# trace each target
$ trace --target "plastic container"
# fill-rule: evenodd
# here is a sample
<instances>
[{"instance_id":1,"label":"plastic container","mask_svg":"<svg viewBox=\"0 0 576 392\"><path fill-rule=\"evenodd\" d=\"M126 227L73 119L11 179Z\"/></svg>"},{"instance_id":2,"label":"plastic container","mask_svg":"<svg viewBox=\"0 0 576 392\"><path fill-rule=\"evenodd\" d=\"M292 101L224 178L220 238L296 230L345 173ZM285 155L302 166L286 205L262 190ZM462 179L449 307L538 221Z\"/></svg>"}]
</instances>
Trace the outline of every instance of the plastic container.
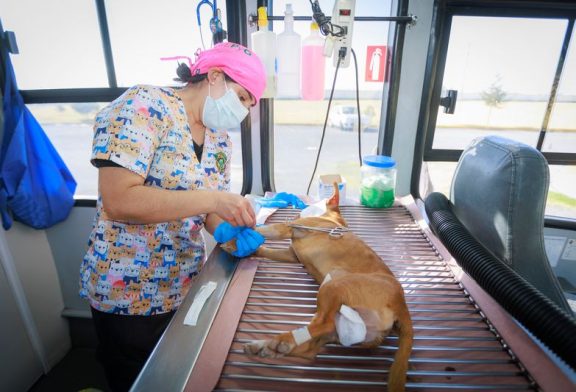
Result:
<instances>
[{"instance_id":1,"label":"plastic container","mask_svg":"<svg viewBox=\"0 0 576 392\"><path fill-rule=\"evenodd\" d=\"M310 35L303 40L302 45L302 50L301 73L302 74L301 87L302 99L307 100L323 100L324 94L325 58L323 54L324 48L324 38L320 36L318 25L312 21L310 29Z\"/></svg>"},{"instance_id":2,"label":"plastic container","mask_svg":"<svg viewBox=\"0 0 576 392\"><path fill-rule=\"evenodd\" d=\"M277 36L277 64L278 68L277 83L277 96L284 98L300 98L300 83L301 49L301 38L299 34L294 31L294 22L292 4L286 4L284 23L284 31Z\"/></svg>"},{"instance_id":3,"label":"plastic container","mask_svg":"<svg viewBox=\"0 0 576 392\"><path fill-rule=\"evenodd\" d=\"M276 34L268 29L268 24L266 7L260 7L258 10L258 26L259 30L251 34L251 49L262 59L266 73L266 87L261 98L273 98L276 94L277 85L276 64Z\"/></svg>"},{"instance_id":4,"label":"plastic container","mask_svg":"<svg viewBox=\"0 0 576 392\"><path fill-rule=\"evenodd\" d=\"M396 163L394 159L388 156L376 155L371 155L363 158L363 164L361 168L361 204L368 207L375 208L385 208L390 207L394 204L396 180Z\"/></svg>"}]
</instances>

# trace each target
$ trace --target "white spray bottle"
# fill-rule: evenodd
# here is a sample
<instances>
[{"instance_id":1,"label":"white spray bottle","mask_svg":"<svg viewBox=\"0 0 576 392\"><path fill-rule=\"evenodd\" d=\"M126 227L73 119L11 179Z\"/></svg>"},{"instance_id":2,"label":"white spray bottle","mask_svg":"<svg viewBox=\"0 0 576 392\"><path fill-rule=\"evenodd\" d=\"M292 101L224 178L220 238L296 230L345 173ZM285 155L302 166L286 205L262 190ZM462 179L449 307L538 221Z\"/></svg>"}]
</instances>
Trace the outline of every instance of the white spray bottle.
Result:
<instances>
[{"instance_id":1,"label":"white spray bottle","mask_svg":"<svg viewBox=\"0 0 576 392\"><path fill-rule=\"evenodd\" d=\"M278 73L277 88L278 86L277 96L284 98L300 98L300 73L301 39L300 35L294 31L294 21L292 4L286 4L284 23L284 30L277 38L277 57Z\"/></svg>"},{"instance_id":2,"label":"white spray bottle","mask_svg":"<svg viewBox=\"0 0 576 392\"><path fill-rule=\"evenodd\" d=\"M266 87L261 98L273 98L276 94L277 75L276 74L276 34L268 29L267 11L266 7L258 7L258 31L252 33L251 38L252 49L261 59L264 65L266 73Z\"/></svg>"}]
</instances>

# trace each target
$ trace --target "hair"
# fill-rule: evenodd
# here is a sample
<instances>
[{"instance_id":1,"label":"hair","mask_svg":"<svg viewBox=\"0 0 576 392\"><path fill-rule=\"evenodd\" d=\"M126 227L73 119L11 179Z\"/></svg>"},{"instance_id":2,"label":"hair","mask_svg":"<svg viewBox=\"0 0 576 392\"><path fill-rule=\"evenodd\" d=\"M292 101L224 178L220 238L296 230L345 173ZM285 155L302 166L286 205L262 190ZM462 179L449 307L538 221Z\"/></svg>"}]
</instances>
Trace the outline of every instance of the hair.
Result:
<instances>
[{"instance_id":1,"label":"hair","mask_svg":"<svg viewBox=\"0 0 576 392\"><path fill-rule=\"evenodd\" d=\"M207 79L208 74L206 73L193 75L188 65L184 63L180 63L176 71L178 77L173 79L178 82L195 84ZM234 82L234 80L224 73L225 79L228 81Z\"/></svg>"}]
</instances>

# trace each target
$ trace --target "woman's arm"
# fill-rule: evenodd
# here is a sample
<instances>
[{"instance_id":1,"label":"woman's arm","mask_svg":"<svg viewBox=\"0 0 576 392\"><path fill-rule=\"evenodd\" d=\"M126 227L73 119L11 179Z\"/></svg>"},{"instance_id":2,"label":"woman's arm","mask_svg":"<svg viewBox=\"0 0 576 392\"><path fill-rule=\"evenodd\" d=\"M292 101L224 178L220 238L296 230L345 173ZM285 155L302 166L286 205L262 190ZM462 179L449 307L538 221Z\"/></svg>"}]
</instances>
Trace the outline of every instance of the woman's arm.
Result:
<instances>
[{"instance_id":1,"label":"woman's arm","mask_svg":"<svg viewBox=\"0 0 576 392\"><path fill-rule=\"evenodd\" d=\"M205 223L205 228L209 233L213 235L216 228L219 224L223 222L223 219L218 216L218 215L214 213L210 213L209 215L208 213Z\"/></svg>"},{"instance_id":2,"label":"woman's arm","mask_svg":"<svg viewBox=\"0 0 576 392\"><path fill-rule=\"evenodd\" d=\"M99 171L99 191L101 195L104 210L109 219L143 224L158 223L174 220L201 214L217 215L220 221L215 218L210 218L208 231L213 232L216 223L225 220L236 226L255 226L255 214L248 200L241 196L231 193L207 190L176 191L144 186L144 179L139 175L121 167L101 167Z\"/></svg>"}]
</instances>

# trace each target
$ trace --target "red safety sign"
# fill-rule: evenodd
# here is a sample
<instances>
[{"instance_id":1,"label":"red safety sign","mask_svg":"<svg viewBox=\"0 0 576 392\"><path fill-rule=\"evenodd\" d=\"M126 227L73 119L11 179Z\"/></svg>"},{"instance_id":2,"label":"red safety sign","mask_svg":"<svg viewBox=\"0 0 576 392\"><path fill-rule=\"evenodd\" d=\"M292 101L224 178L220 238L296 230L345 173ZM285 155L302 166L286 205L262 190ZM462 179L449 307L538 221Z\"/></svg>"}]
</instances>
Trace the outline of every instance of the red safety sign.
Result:
<instances>
[{"instance_id":1,"label":"red safety sign","mask_svg":"<svg viewBox=\"0 0 576 392\"><path fill-rule=\"evenodd\" d=\"M387 46L367 46L367 49L365 79L366 82L383 82L387 63Z\"/></svg>"}]
</instances>

